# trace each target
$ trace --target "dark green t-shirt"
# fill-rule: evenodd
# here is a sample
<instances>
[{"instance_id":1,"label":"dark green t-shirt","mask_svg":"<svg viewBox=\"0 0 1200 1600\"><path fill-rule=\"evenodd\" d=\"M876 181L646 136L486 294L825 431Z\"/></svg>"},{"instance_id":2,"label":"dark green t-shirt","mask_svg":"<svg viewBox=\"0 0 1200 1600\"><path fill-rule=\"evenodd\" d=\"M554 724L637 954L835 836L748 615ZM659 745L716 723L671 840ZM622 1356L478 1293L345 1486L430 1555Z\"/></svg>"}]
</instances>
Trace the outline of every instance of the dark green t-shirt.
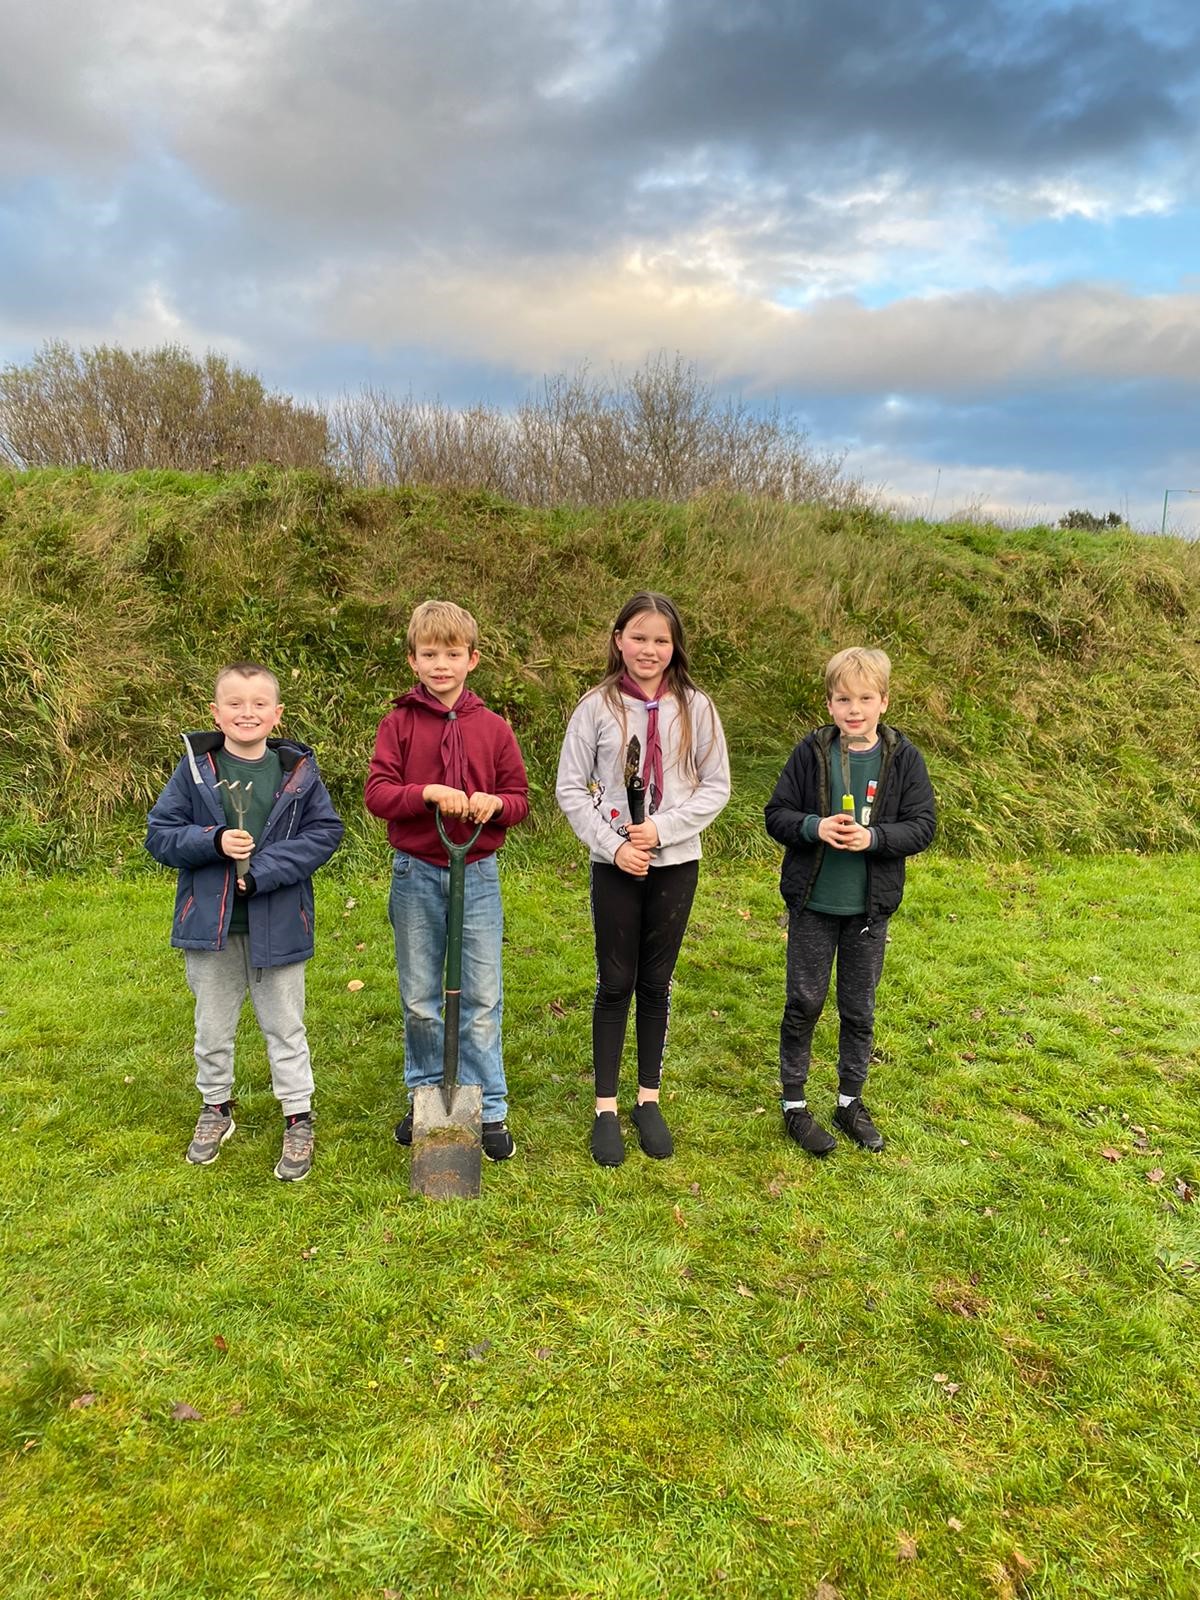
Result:
<instances>
[{"instance_id":1,"label":"dark green t-shirt","mask_svg":"<svg viewBox=\"0 0 1200 1600\"><path fill-rule=\"evenodd\" d=\"M244 806L244 821L239 822L234 797L225 786L219 789L227 824L231 827L243 827L258 841L282 783L282 768L277 751L270 749L258 761L245 761L222 749L214 752L219 778L230 783L238 783ZM229 933L248 933L247 896L235 893ZM246 869L253 872L253 860L251 856Z\"/></svg>"},{"instance_id":2,"label":"dark green t-shirt","mask_svg":"<svg viewBox=\"0 0 1200 1600\"><path fill-rule=\"evenodd\" d=\"M827 847L805 909L836 916L858 915L866 910L866 852L839 850ZM855 799L855 816L862 825L869 826L870 809L882 764L882 741L877 741L870 751L849 753L851 789ZM840 809L843 780L839 739L834 739L830 749L830 762L835 808Z\"/></svg>"}]
</instances>

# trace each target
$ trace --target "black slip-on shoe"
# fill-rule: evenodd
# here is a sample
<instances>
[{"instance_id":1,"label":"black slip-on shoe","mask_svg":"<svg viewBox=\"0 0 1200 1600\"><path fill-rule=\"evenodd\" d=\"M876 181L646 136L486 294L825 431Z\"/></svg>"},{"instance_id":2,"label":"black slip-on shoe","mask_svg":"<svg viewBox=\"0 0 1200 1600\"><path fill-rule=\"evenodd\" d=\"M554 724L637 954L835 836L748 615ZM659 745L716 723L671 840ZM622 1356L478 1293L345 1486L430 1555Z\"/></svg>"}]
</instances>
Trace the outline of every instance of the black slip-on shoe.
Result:
<instances>
[{"instance_id":1,"label":"black slip-on shoe","mask_svg":"<svg viewBox=\"0 0 1200 1600\"><path fill-rule=\"evenodd\" d=\"M618 1117L615 1112L606 1111L595 1114L591 1135L591 1154L598 1165L609 1167L614 1167L623 1163L625 1156L624 1142Z\"/></svg>"},{"instance_id":2,"label":"black slip-on shoe","mask_svg":"<svg viewBox=\"0 0 1200 1600\"><path fill-rule=\"evenodd\" d=\"M674 1150L672 1135L663 1117L659 1103L648 1101L631 1107L630 1116L638 1132L639 1142L643 1151L647 1156L657 1159L670 1158Z\"/></svg>"}]
</instances>

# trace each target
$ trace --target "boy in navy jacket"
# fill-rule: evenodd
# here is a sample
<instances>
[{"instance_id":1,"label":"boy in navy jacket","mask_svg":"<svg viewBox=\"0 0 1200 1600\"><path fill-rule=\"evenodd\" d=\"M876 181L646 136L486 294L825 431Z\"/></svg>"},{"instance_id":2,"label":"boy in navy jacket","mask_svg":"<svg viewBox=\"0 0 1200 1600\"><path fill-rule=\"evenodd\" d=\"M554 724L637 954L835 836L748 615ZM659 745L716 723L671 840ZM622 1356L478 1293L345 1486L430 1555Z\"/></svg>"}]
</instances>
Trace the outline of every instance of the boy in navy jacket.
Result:
<instances>
[{"instance_id":1,"label":"boy in navy jacket","mask_svg":"<svg viewBox=\"0 0 1200 1600\"><path fill-rule=\"evenodd\" d=\"M235 1032L247 989L266 1042L273 1088L286 1118L282 1154L273 1172L282 1181L301 1181L311 1169L313 1150L311 1107L313 1080L304 1020L304 964L313 954L314 907L312 873L333 856L344 830L320 778L311 748L270 735L282 716L277 678L258 663L243 661L226 666L218 673L211 710L217 730L182 735L186 753L149 814L146 847L156 860L179 871L171 944L185 951L187 981L195 999L195 1055L202 1106L186 1159L194 1164L210 1164L235 1129L232 1113Z\"/></svg>"}]
</instances>

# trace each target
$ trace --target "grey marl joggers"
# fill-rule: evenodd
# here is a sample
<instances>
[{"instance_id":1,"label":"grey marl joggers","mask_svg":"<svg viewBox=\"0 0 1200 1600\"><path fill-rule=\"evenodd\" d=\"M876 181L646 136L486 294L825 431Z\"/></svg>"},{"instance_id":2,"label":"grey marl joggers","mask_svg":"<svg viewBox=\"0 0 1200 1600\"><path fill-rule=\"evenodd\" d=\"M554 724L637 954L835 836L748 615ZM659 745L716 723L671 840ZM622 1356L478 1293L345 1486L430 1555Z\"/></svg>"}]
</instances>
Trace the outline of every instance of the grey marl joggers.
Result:
<instances>
[{"instance_id":1,"label":"grey marl joggers","mask_svg":"<svg viewBox=\"0 0 1200 1600\"><path fill-rule=\"evenodd\" d=\"M313 1078L304 1020L305 962L298 962L275 968L251 968L248 935L231 935L220 951L185 951L187 982L195 998L195 1033L196 1085L205 1103L220 1104L232 1098L234 1083L234 1043L237 1025L247 989L266 1044L274 1092L285 1116L311 1110Z\"/></svg>"}]
</instances>

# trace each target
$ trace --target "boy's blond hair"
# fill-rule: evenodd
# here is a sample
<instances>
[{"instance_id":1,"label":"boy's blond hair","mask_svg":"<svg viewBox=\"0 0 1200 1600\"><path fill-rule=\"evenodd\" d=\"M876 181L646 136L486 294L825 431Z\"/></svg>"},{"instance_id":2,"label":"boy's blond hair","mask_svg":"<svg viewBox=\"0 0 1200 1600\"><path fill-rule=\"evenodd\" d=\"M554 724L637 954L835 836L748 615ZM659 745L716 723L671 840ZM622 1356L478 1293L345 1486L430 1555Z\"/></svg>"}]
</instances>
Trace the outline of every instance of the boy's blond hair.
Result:
<instances>
[{"instance_id":1,"label":"boy's blond hair","mask_svg":"<svg viewBox=\"0 0 1200 1600\"><path fill-rule=\"evenodd\" d=\"M465 647L472 652L478 648L478 627L472 615L463 608L452 602L437 600L429 600L417 606L411 615L407 635L407 648L410 655L415 653L418 644L423 642Z\"/></svg>"},{"instance_id":2,"label":"boy's blond hair","mask_svg":"<svg viewBox=\"0 0 1200 1600\"><path fill-rule=\"evenodd\" d=\"M221 686L224 680L231 675L239 675L247 678L261 676L267 679L272 686L276 705L280 703L280 686L277 676L270 669L259 663L247 659L230 663L222 667L217 673L214 685L214 700L219 700Z\"/></svg>"},{"instance_id":3,"label":"boy's blond hair","mask_svg":"<svg viewBox=\"0 0 1200 1600\"><path fill-rule=\"evenodd\" d=\"M882 696L888 694L891 666L890 658L882 650L859 647L850 647L835 654L827 663L825 669L825 687L827 699L853 679L862 680Z\"/></svg>"}]
</instances>

